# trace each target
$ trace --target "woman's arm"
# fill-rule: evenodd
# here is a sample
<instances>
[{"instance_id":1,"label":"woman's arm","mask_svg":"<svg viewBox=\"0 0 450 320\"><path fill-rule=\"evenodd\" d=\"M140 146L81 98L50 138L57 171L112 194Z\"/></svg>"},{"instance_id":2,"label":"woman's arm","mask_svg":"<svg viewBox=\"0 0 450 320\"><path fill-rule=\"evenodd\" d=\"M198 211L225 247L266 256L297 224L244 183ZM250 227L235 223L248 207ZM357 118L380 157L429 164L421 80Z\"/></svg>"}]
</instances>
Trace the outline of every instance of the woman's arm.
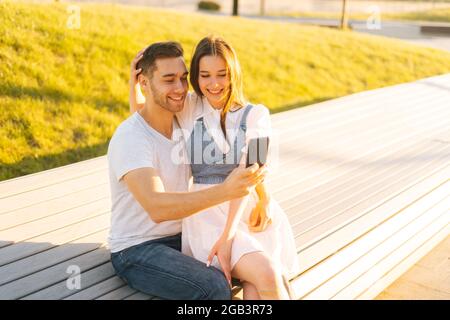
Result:
<instances>
[{"instance_id":1,"label":"woman's arm","mask_svg":"<svg viewBox=\"0 0 450 320\"><path fill-rule=\"evenodd\" d=\"M140 88L138 80L138 76L143 69L136 69L137 63L142 59L143 55L145 49L141 49L133 60L131 64L130 71L130 78L129 82L130 88L129 97L130 109L130 113L133 113L141 109L144 105L145 101L145 97L142 96L142 94L138 95Z\"/></svg>"}]
</instances>

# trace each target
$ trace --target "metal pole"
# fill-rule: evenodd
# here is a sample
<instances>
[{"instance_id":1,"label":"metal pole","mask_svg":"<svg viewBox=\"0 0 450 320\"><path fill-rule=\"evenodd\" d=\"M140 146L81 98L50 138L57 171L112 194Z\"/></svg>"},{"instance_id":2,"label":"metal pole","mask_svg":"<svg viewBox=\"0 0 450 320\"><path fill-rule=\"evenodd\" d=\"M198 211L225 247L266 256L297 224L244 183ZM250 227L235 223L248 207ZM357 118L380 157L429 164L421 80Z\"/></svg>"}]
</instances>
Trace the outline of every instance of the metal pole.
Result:
<instances>
[{"instance_id":1,"label":"metal pole","mask_svg":"<svg viewBox=\"0 0 450 320\"><path fill-rule=\"evenodd\" d=\"M265 15L265 0L260 0L260 15L263 16Z\"/></svg>"},{"instance_id":2,"label":"metal pole","mask_svg":"<svg viewBox=\"0 0 450 320\"><path fill-rule=\"evenodd\" d=\"M342 10L341 25L340 24L341 29L346 29L348 25L348 19L347 4L347 0L343 0Z\"/></svg>"},{"instance_id":3,"label":"metal pole","mask_svg":"<svg viewBox=\"0 0 450 320\"><path fill-rule=\"evenodd\" d=\"M238 16L238 0L233 0L233 11L232 15L234 16Z\"/></svg>"}]
</instances>

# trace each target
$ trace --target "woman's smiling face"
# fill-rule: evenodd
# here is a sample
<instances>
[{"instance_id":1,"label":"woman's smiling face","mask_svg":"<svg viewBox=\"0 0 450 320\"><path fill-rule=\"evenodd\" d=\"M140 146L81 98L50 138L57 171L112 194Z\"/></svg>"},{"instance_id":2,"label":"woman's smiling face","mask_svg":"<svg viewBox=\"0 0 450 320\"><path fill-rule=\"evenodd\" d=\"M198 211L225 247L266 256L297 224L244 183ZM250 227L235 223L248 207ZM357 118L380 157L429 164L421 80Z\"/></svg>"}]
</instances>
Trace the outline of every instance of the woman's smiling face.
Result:
<instances>
[{"instance_id":1,"label":"woman's smiling face","mask_svg":"<svg viewBox=\"0 0 450 320\"><path fill-rule=\"evenodd\" d=\"M219 56L208 55L201 58L199 62L199 77L198 82L201 92L208 100L212 107L219 109L223 108L228 97L230 86L230 79L228 69L225 60Z\"/></svg>"}]
</instances>

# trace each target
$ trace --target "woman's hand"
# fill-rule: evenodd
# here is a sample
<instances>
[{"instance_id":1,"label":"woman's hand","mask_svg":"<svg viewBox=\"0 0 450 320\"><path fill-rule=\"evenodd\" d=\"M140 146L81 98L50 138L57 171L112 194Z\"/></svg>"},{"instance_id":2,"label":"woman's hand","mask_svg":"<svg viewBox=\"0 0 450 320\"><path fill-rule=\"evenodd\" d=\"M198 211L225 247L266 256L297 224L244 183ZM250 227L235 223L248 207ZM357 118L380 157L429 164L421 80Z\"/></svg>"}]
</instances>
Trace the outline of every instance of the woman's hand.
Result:
<instances>
[{"instance_id":1,"label":"woman's hand","mask_svg":"<svg viewBox=\"0 0 450 320\"><path fill-rule=\"evenodd\" d=\"M272 222L272 218L270 214L269 205L269 200L267 199L259 200L256 204L255 208L252 211L249 217L248 227L251 232L260 232L265 230Z\"/></svg>"},{"instance_id":2,"label":"woman's hand","mask_svg":"<svg viewBox=\"0 0 450 320\"><path fill-rule=\"evenodd\" d=\"M130 67L130 86L135 87L138 83L138 76L139 74L142 70L142 68L138 69L136 69L138 62L142 59L145 48L141 50L140 50L132 61Z\"/></svg>"},{"instance_id":3,"label":"woman's hand","mask_svg":"<svg viewBox=\"0 0 450 320\"><path fill-rule=\"evenodd\" d=\"M233 239L224 235L222 235L217 241L211 250L207 260L207 267L211 264L215 256L217 256L220 265L231 288L232 287L231 278L231 254Z\"/></svg>"},{"instance_id":4,"label":"woman's hand","mask_svg":"<svg viewBox=\"0 0 450 320\"><path fill-rule=\"evenodd\" d=\"M142 59L145 49L141 49L135 57L131 63L130 70L130 78L129 82L130 88L129 97L130 109L130 113L134 113L142 108L145 102L145 97L141 93L139 84L138 79L138 75L142 72L142 68L136 69L138 62Z\"/></svg>"}]
</instances>

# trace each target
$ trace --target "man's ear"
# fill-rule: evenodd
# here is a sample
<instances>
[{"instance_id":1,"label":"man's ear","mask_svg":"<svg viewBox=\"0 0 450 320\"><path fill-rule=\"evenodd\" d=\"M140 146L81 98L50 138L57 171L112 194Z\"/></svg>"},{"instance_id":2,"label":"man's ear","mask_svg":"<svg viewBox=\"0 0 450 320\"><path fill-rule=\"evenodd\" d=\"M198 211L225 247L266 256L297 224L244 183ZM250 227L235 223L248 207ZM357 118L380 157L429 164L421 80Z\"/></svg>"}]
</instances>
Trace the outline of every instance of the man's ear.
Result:
<instances>
[{"instance_id":1,"label":"man's ear","mask_svg":"<svg viewBox=\"0 0 450 320\"><path fill-rule=\"evenodd\" d=\"M138 81L141 87L141 88L145 88L149 84L149 80L146 76L141 73L138 76Z\"/></svg>"}]
</instances>

